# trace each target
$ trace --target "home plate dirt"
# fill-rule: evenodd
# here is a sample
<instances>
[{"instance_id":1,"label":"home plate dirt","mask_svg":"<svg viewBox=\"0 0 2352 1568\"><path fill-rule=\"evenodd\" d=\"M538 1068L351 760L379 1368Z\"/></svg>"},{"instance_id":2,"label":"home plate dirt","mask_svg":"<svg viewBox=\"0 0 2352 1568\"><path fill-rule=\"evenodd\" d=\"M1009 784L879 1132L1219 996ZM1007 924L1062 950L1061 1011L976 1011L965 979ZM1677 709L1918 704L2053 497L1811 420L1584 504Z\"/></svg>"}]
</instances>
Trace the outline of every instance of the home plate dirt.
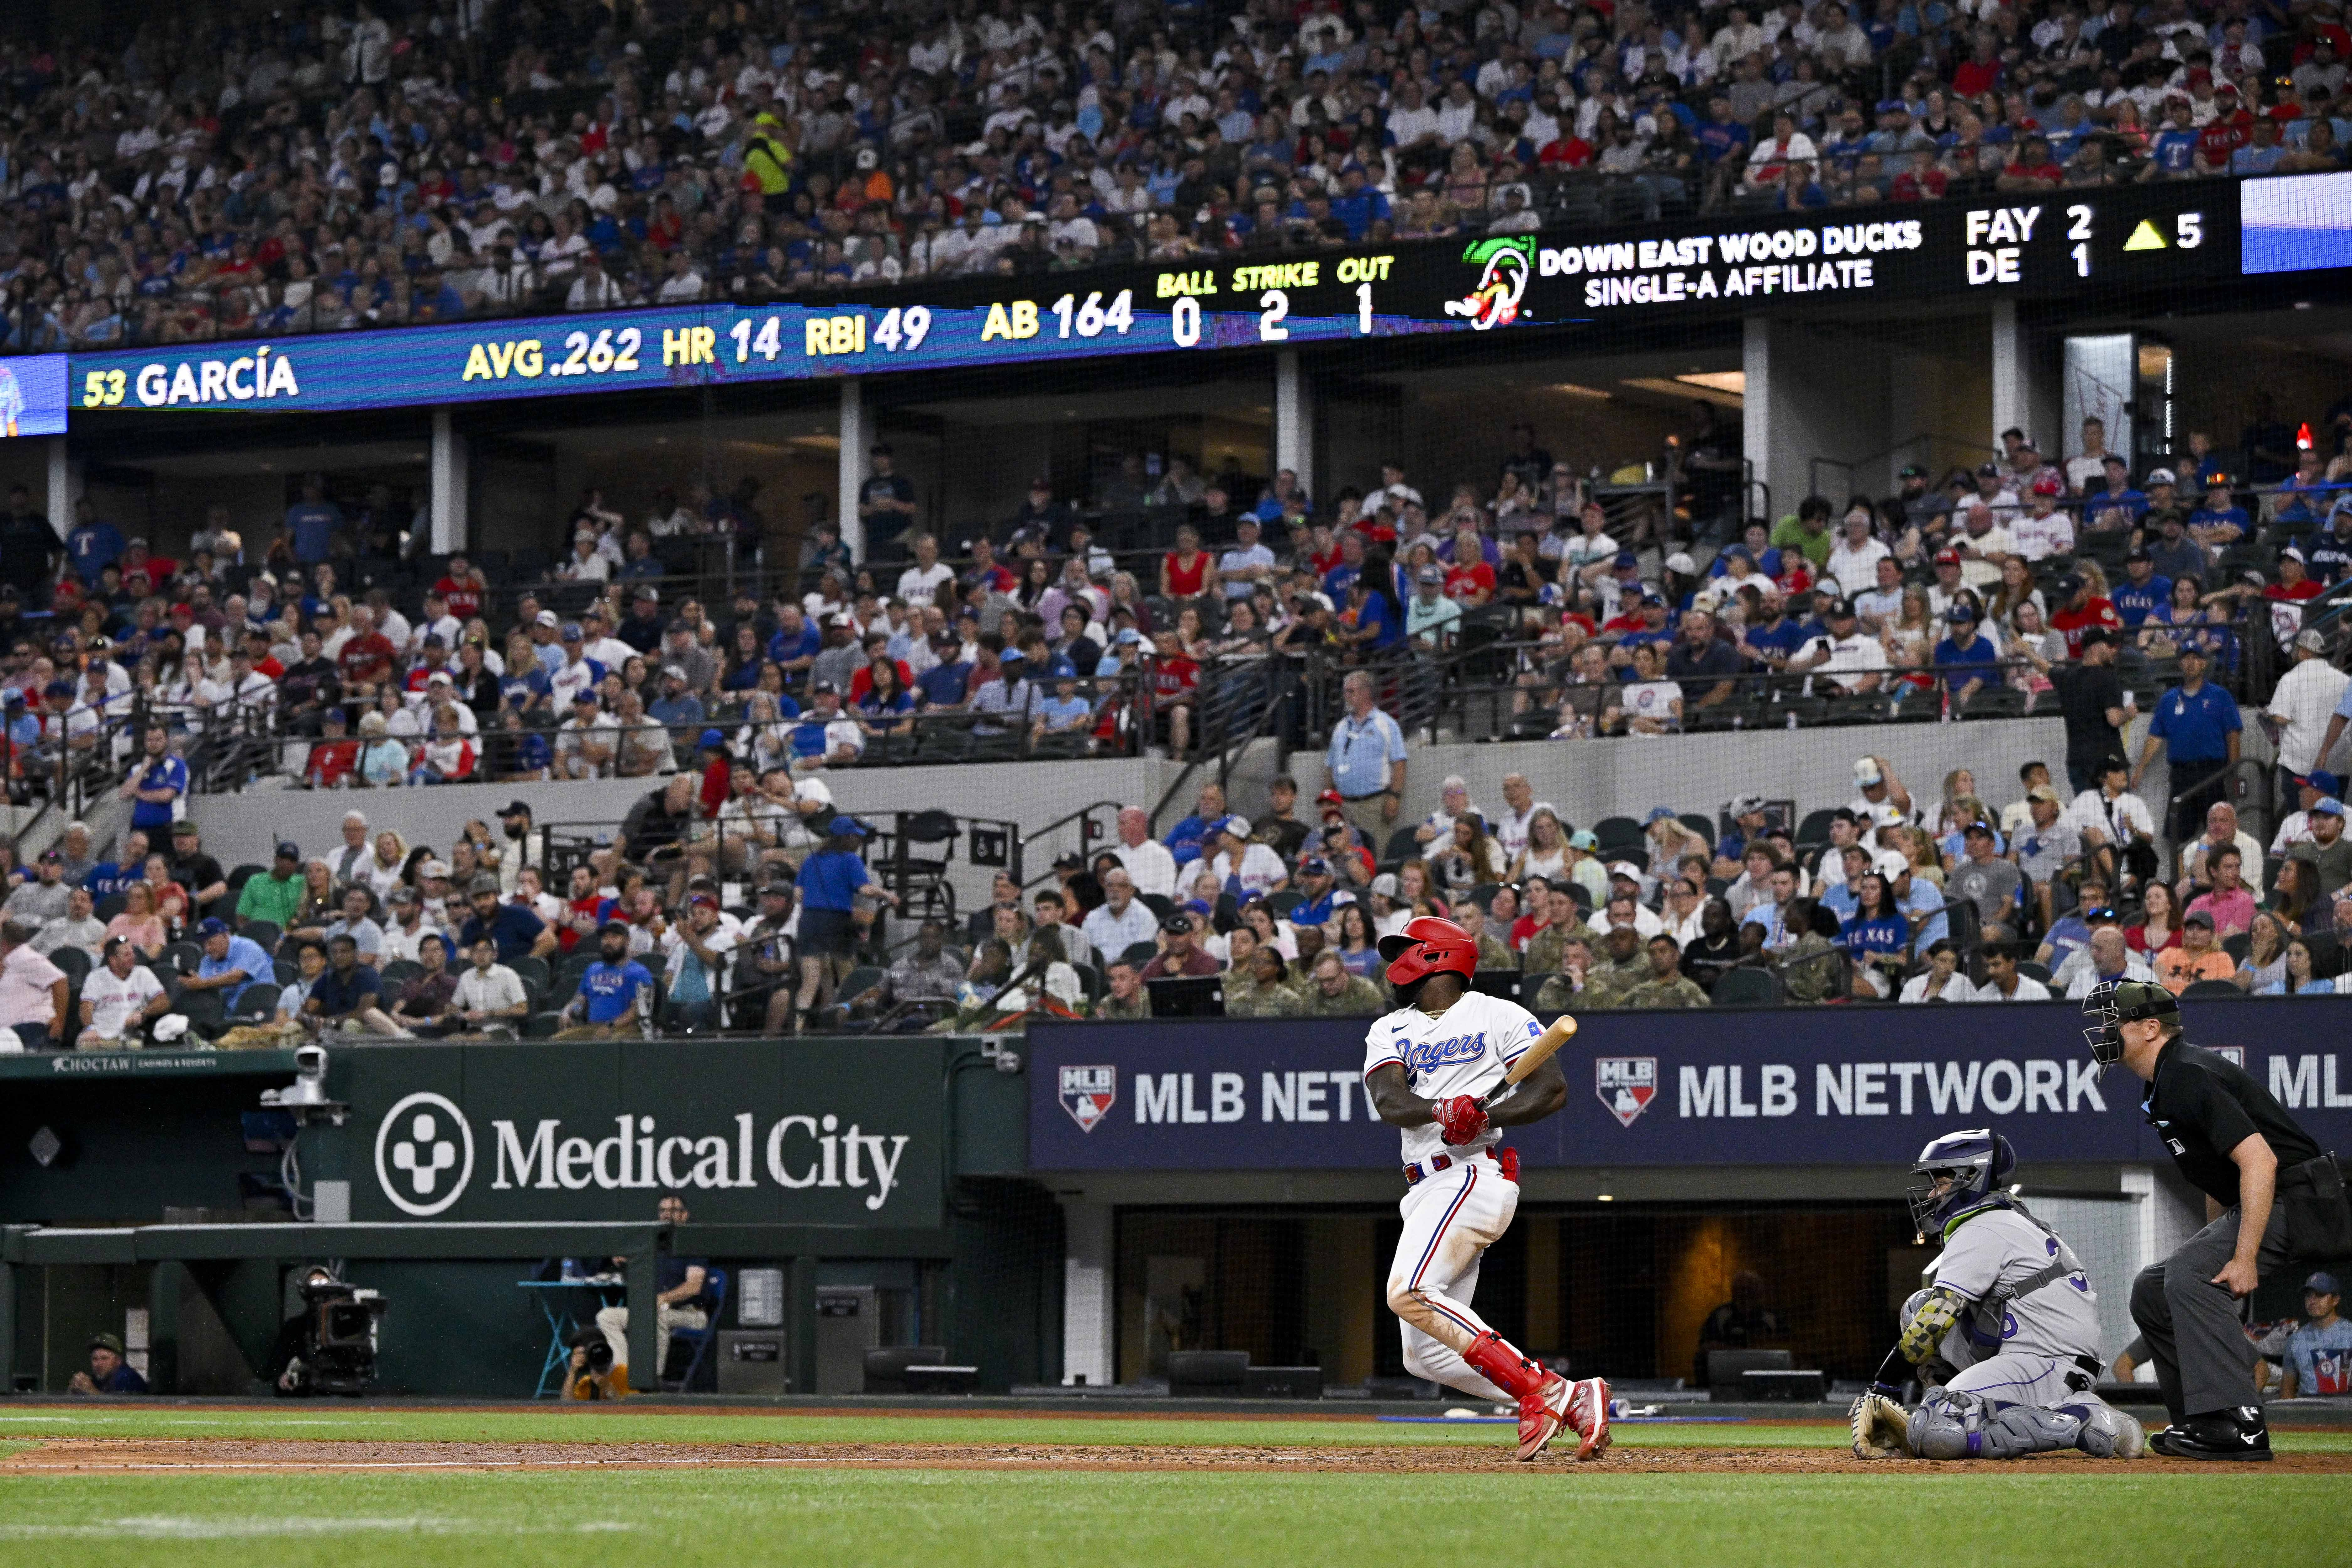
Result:
<instances>
[{"instance_id":1,"label":"home plate dirt","mask_svg":"<svg viewBox=\"0 0 2352 1568\"><path fill-rule=\"evenodd\" d=\"M1304 1472L1536 1472L1565 1468L1585 1473L1924 1473L2142 1469L2225 1471L2235 1468L2147 1458L2128 1464L2053 1454L2021 1462L1857 1461L1841 1449L1619 1447L1595 1462L1579 1465L1564 1452L1523 1468L1506 1447L1174 1447L1048 1445L530 1443L202 1439L49 1439L0 1460L0 1475L251 1470L282 1474L386 1470L644 1468L697 1467L968 1468L1014 1471L1071 1470ZM2352 1454L2282 1454L2269 1468L2273 1472L2352 1473Z\"/></svg>"}]
</instances>

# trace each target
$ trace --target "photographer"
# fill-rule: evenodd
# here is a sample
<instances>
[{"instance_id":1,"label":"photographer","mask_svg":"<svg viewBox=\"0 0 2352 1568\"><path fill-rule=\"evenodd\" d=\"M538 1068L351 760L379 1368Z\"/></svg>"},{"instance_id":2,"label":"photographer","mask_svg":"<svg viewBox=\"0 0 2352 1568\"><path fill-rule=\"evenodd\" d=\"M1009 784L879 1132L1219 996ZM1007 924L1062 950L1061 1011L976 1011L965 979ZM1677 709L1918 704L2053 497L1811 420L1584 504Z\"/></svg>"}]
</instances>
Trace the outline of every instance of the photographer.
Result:
<instances>
[{"instance_id":1,"label":"photographer","mask_svg":"<svg viewBox=\"0 0 2352 1568\"><path fill-rule=\"evenodd\" d=\"M630 1314L625 1305L604 1306L595 1314L595 1327L574 1336L568 1397L578 1400L619 1398L629 1394L627 1333ZM656 1258L656 1383L675 1330L701 1330L709 1325L709 1305L703 1295L708 1276L706 1260L678 1257L664 1252ZM666 1194L657 1205L657 1219L667 1226L688 1224L691 1215L681 1195ZM615 1268L625 1268L625 1259L614 1258Z\"/></svg>"},{"instance_id":2,"label":"photographer","mask_svg":"<svg viewBox=\"0 0 2352 1568\"><path fill-rule=\"evenodd\" d=\"M306 1397L313 1394L354 1394L362 1392L375 1378L375 1325L384 1307L381 1298L342 1283L327 1266L315 1264L302 1269L296 1289L303 1306L281 1323L265 1372L275 1394L281 1397Z\"/></svg>"}]
</instances>

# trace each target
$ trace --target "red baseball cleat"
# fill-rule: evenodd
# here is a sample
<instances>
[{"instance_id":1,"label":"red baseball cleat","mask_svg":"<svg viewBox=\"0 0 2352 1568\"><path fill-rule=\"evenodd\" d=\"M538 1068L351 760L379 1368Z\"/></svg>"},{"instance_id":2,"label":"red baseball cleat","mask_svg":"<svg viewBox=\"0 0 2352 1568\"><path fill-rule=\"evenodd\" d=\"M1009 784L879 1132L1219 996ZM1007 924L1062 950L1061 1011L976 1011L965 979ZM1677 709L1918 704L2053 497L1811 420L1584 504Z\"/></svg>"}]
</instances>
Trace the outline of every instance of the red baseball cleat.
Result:
<instances>
[{"instance_id":1,"label":"red baseball cleat","mask_svg":"<svg viewBox=\"0 0 2352 1568\"><path fill-rule=\"evenodd\" d=\"M1608 1384L1598 1377L1575 1383L1564 1414L1566 1424L1578 1436L1577 1460L1598 1458L1611 1445Z\"/></svg>"},{"instance_id":2,"label":"red baseball cleat","mask_svg":"<svg viewBox=\"0 0 2352 1568\"><path fill-rule=\"evenodd\" d=\"M1519 1444L1517 1458L1520 1462L1533 1461L1550 1443L1570 1417L1575 1391L1583 1385L1572 1384L1557 1374L1547 1373L1538 1388L1519 1398Z\"/></svg>"}]
</instances>

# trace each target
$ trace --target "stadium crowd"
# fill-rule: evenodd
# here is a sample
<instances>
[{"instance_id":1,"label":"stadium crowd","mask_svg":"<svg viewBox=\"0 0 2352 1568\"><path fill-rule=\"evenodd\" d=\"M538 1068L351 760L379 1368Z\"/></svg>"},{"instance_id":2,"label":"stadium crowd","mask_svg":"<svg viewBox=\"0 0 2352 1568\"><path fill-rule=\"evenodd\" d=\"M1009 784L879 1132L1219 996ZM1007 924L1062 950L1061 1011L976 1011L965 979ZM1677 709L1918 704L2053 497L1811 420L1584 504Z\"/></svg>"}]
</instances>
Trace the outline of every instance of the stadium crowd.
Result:
<instances>
[{"instance_id":1,"label":"stadium crowd","mask_svg":"<svg viewBox=\"0 0 2352 1568\"><path fill-rule=\"evenodd\" d=\"M131 804L132 830L104 859L68 835L56 866L6 864L15 952L130 946L121 984L176 942L234 943L252 921L297 985L305 945L331 971L339 921L370 976L382 957L362 933L443 930L442 977L478 956L466 910L498 931L501 1026L612 1026L561 1017L604 947L618 972L647 956L631 991L667 1019L774 1029L807 1024L844 986L873 1002L952 1005L967 1025L1009 984L1016 1003L1134 1011L1151 980L1223 973L1229 1006L1274 1006L1303 975L1306 1009L1372 1006L1371 942L1415 909L1464 917L1555 1006L1723 995L1811 1000L1851 994L1950 996L2081 982L2074 947L2175 980L2302 989L2333 981L2351 861L2333 761L2352 710L2326 589L2352 574L2347 407L2300 432L2265 415L2226 453L2197 432L2168 463L2137 471L2092 422L2061 461L2012 430L2004 458L1840 510L1817 497L1717 548L1683 508L1612 515L1522 426L1500 471L1432 503L1395 464L1321 507L1285 473L1238 509L1226 475L1199 481L1166 552L1116 557L1046 486L951 562L921 532L858 563L829 529L813 533L796 581L744 579L722 616L677 590L652 550L718 507L707 495L635 521L583 497L571 559L541 584L495 589L465 556L401 561L389 518L343 512L310 484L255 563L226 511L207 515L184 561L163 560L88 508L61 542L18 490L0 521L3 753L17 789L47 789L76 759ZM1193 715L1288 683L1318 693L1328 792L1301 817L1295 786L1253 823L1208 800L1152 854L1149 822L1121 820L1122 846L1152 867L1064 866L1053 920L1015 887L979 930L888 934L891 899L857 856L866 828L835 797L929 714L1007 750L1197 744ZM1580 824L1540 801L1543 747L1723 726L1950 721L2056 710L2066 748L2016 783L1955 775L1930 803L1869 756L1845 808L1669 798L1648 817ZM177 860L189 795L275 773L273 787L349 790L634 776L646 792L610 839L556 863L475 822L449 846L411 846L357 823L330 858L298 844L230 890L207 859ZM1528 760L1498 808L1457 797L1406 835L1394 818L1412 750L1469 691L1505 702ZM2275 749L2276 829L2266 845L2236 828L2231 794L2244 698ZM415 1015L391 1005L326 1016L404 1030ZM903 499L878 451L869 506ZM2170 793L2153 804L2136 792L2160 753ZM883 984L847 985L861 957Z\"/></svg>"},{"instance_id":2,"label":"stadium crowd","mask_svg":"<svg viewBox=\"0 0 2352 1568\"><path fill-rule=\"evenodd\" d=\"M387 326L489 313L772 295L930 276L1046 273L1096 264L1531 229L1711 209L1780 210L2160 179L2338 169L2352 125L2339 107L2352 48L2338 0L2255 5L2163 0L1950 6L1915 0L1385 7L1374 0L1045 6L1001 0L880 0L810 10L761 0L705 13L687 5L342 4L309 10L234 3L155 8L131 36L59 42L25 29L0 39L0 279L12 351Z\"/></svg>"}]
</instances>

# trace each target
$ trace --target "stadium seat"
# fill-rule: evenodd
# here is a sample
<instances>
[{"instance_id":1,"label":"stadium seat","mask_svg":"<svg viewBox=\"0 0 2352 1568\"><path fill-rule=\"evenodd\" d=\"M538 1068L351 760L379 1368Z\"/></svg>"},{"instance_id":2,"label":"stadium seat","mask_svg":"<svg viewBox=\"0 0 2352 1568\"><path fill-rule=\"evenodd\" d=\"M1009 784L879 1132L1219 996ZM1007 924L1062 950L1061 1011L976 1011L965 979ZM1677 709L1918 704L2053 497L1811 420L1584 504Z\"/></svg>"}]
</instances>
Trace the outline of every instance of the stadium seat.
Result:
<instances>
[{"instance_id":1,"label":"stadium seat","mask_svg":"<svg viewBox=\"0 0 2352 1568\"><path fill-rule=\"evenodd\" d=\"M94 909L94 918L102 922L109 922L122 913L128 900L123 893L111 893L97 902Z\"/></svg>"},{"instance_id":2,"label":"stadium seat","mask_svg":"<svg viewBox=\"0 0 2352 1568\"><path fill-rule=\"evenodd\" d=\"M1129 945L1120 954L1118 961L1139 966L1148 963L1158 954L1156 944L1147 942L1139 942Z\"/></svg>"},{"instance_id":3,"label":"stadium seat","mask_svg":"<svg viewBox=\"0 0 2352 1568\"><path fill-rule=\"evenodd\" d=\"M1776 977L1768 971L1750 967L1736 967L1726 970L1717 979L1710 1000L1717 1005L1779 1005L1782 1000L1781 987Z\"/></svg>"},{"instance_id":4,"label":"stadium seat","mask_svg":"<svg viewBox=\"0 0 2352 1568\"><path fill-rule=\"evenodd\" d=\"M272 921L255 921L245 923L237 932L252 941L266 952L274 953L283 936L282 929Z\"/></svg>"},{"instance_id":5,"label":"stadium seat","mask_svg":"<svg viewBox=\"0 0 2352 1568\"><path fill-rule=\"evenodd\" d=\"M683 1341L693 1348L686 1370L678 1378L662 1383L661 1386L671 1392L688 1392L717 1334L728 1291L729 1271L718 1267L707 1267L704 1289L710 1303L706 1311L705 1326L699 1329L674 1328L669 1337L673 1343ZM666 1344L658 1360L667 1364L671 1348Z\"/></svg>"},{"instance_id":6,"label":"stadium seat","mask_svg":"<svg viewBox=\"0 0 2352 1568\"><path fill-rule=\"evenodd\" d=\"M230 1024L266 1023L273 1019L282 987L268 982L257 981L245 987L227 1016Z\"/></svg>"},{"instance_id":7,"label":"stadium seat","mask_svg":"<svg viewBox=\"0 0 2352 1568\"><path fill-rule=\"evenodd\" d=\"M531 954L524 954L505 962L527 988L535 988L540 994L550 994L554 984L554 977L545 958ZM576 990L577 981L575 976L572 988ZM581 970L583 973L587 964L582 964Z\"/></svg>"},{"instance_id":8,"label":"stadium seat","mask_svg":"<svg viewBox=\"0 0 2352 1568\"><path fill-rule=\"evenodd\" d=\"M548 1038L563 1026L560 1013L555 1011L542 1011L531 1014L525 1021L520 1032L523 1038Z\"/></svg>"},{"instance_id":9,"label":"stadium seat","mask_svg":"<svg viewBox=\"0 0 2352 1568\"><path fill-rule=\"evenodd\" d=\"M1715 824L1706 814L1686 812L1680 815L1677 820L1686 828L1699 836L1712 850L1718 842Z\"/></svg>"}]
</instances>

